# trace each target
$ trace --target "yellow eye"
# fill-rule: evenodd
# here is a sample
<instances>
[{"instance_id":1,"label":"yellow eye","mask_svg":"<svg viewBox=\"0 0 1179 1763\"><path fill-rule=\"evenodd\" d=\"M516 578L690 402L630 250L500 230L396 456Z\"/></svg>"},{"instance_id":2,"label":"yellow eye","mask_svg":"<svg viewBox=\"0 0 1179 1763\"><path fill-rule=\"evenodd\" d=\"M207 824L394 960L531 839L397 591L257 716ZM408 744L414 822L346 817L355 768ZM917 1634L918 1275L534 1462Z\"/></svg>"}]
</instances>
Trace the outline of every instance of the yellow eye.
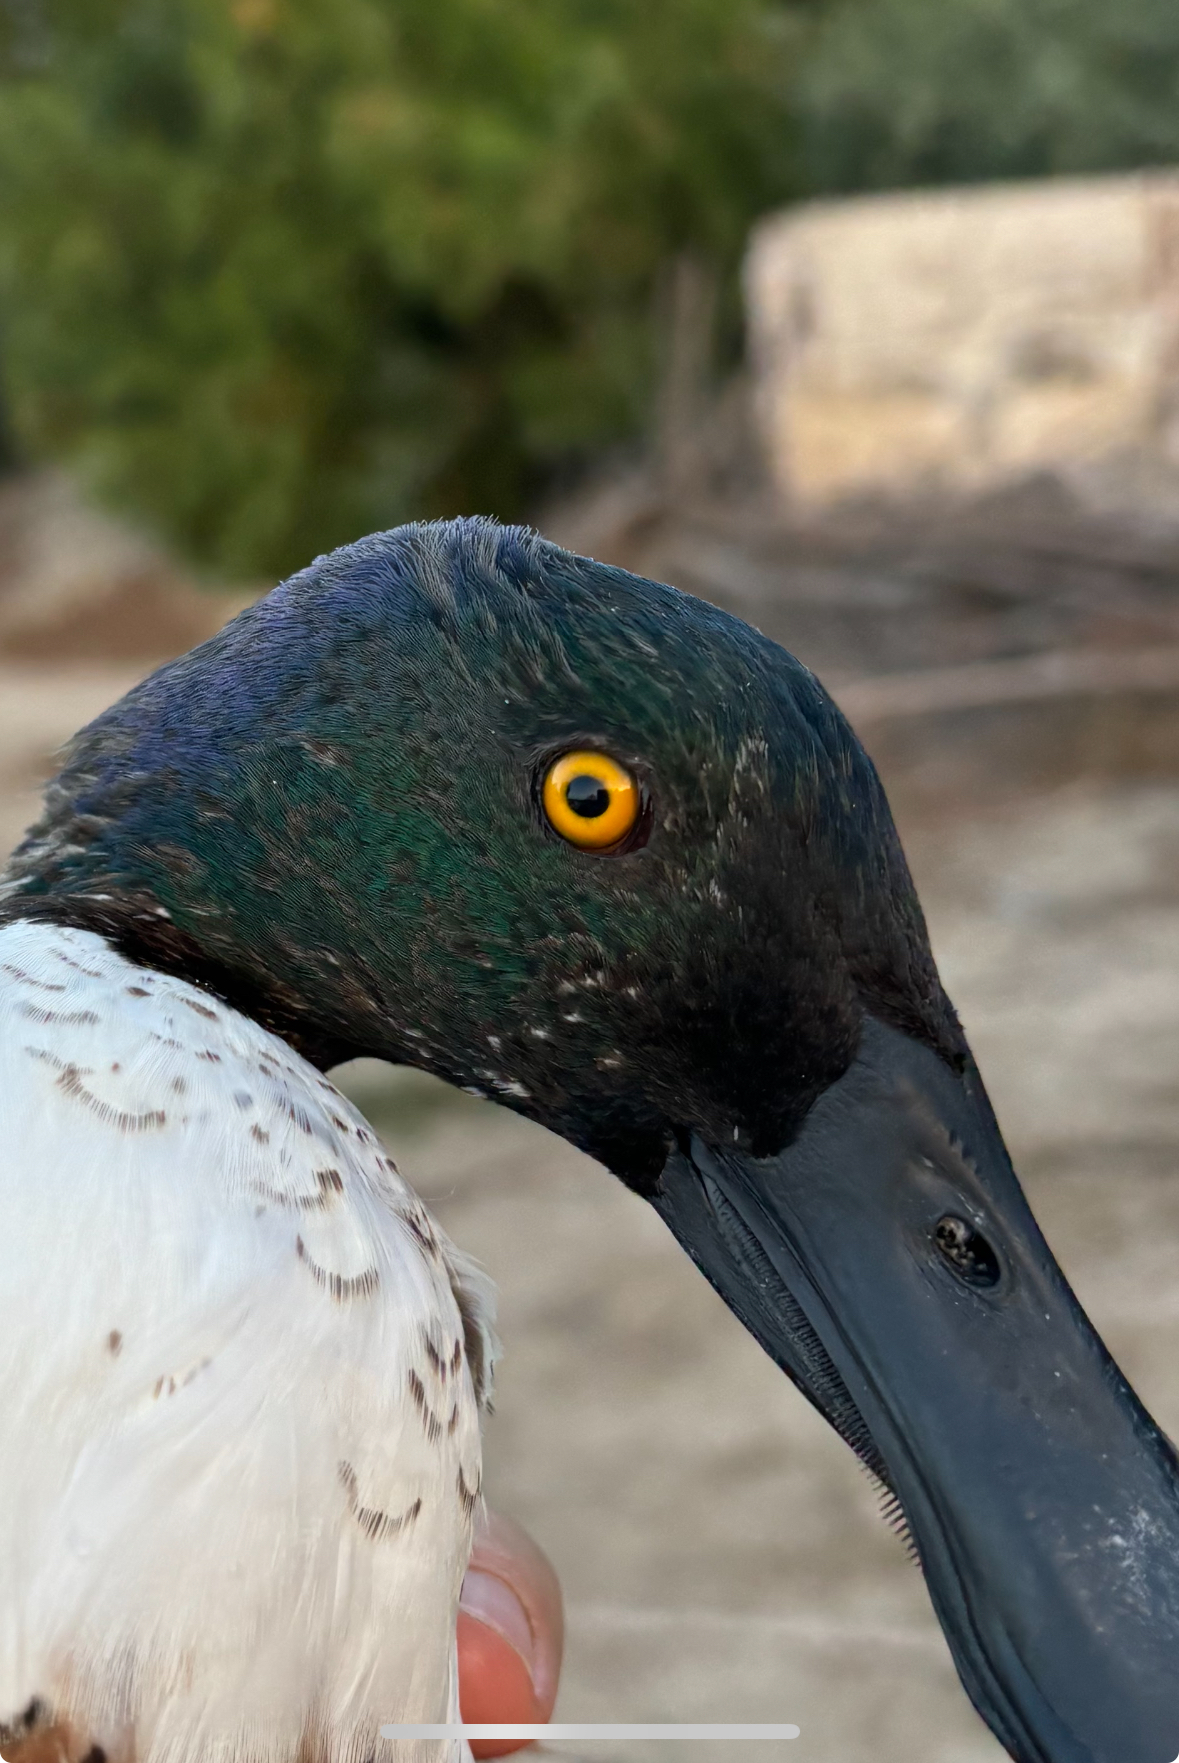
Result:
<instances>
[{"instance_id":1,"label":"yellow eye","mask_svg":"<svg viewBox=\"0 0 1179 1763\"><path fill-rule=\"evenodd\" d=\"M552 764L543 783L543 806L553 828L572 844L587 850L603 850L617 845L634 828L640 812L640 791L633 776L604 753L583 750L567 753Z\"/></svg>"}]
</instances>

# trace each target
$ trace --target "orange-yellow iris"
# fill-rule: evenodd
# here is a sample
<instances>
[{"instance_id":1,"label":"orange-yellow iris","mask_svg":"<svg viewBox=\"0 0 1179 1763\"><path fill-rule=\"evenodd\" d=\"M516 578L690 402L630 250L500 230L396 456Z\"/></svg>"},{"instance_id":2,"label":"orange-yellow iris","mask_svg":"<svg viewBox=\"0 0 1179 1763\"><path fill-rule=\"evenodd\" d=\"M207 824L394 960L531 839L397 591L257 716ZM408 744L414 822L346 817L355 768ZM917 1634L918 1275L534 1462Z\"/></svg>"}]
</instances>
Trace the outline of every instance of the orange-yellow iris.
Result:
<instances>
[{"instance_id":1,"label":"orange-yellow iris","mask_svg":"<svg viewBox=\"0 0 1179 1763\"><path fill-rule=\"evenodd\" d=\"M640 812L640 793L635 778L613 759L600 752L582 750L565 754L548 769L543 788L543 805L549 821L562 837L584 850L604 850L619 844L634 827Z\"/></svg>"}]
</instances>

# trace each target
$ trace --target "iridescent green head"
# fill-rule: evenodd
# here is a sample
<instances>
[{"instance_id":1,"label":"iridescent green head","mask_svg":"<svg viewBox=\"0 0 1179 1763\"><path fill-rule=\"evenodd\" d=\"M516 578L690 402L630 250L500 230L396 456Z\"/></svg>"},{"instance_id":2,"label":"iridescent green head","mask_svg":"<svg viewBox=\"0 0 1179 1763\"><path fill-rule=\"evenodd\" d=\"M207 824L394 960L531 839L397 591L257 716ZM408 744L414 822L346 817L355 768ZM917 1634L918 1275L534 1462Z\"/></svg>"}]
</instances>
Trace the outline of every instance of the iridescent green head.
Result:
<instances>
[{"instance_id":1,"label":"iridescent green head","mask_svg":"<svg viewBox=\"0 0 1179 1763\"><path fill-rule=\"evenodd\" d=\"M806 668L745 624L688 595L570 554L526 531L473 520L415 526L372 537L315 562L199 649L155 675L78 737L41 822L16 858L22 908L63 901L152 960L180 966L281 1029L323 1064L360 1052L422 1066L543 1120L637 1183L657 1172L677 1134L696 1129L764 1152L778 1148L853 1055L866 1009L952 1051L957 1034L928 953L922 920L875 773L838 711ZM545 782L556 761L582 750L633 781L634 824L606 843L578 844L618 810L562 817Z\"/></svg>"}]
</instances>

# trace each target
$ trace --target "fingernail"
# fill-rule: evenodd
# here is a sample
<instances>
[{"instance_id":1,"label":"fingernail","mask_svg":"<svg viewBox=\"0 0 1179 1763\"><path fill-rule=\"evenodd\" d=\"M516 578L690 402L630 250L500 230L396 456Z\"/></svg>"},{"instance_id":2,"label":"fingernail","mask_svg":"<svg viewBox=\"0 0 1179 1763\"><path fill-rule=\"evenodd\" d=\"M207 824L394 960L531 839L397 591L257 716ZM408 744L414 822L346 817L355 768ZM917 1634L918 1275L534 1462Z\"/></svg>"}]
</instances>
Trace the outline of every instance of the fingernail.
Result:
<instances>
[{"instance_id":1,"label":"fingernail","mask_svg":"<svg viewBox=\"0 0 1179 1763\"><path fill-rule=\"evenodd\" d=\"M476 1620L488 1626L510 1644L521 1656L532 1673L533 1635L524 1605L509 1584L497 1576L478 1569L470 1569L465 1576L460 1596L460 1608Z\"/></svg>"}]
</instances>

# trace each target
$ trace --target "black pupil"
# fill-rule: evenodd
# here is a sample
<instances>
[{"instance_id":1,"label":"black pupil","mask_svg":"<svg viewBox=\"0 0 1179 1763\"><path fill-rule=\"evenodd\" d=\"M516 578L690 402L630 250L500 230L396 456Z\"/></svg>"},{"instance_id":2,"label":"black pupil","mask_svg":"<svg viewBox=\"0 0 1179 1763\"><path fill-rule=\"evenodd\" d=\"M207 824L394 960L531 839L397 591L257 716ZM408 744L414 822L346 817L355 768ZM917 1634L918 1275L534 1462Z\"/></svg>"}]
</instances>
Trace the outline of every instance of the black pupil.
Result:
<instances>
[{"instance_id":1,"label":"black pupil","mask_svg":"<svg viewBox=\"0 0 1179 1763\"><path fill-rule=\"evenodd\" d=\"M963 1219L952 1215L941 1218L933 1231L936 1245L947 1262L965 1283L981 1287L993 1287L1000 1279L1000 1267L994 1251L985 1238Z\"/></svg>"},{"instance_id":2,"label":"black pupil","mask_svg":"<svg viewBox=\"0 0 1179 1763\"><path fill-rule=\"evenodd\" d=\"M566 801L570 809L581 817L590 819L599 817L605 813L610 803L609 789L600 778L587 774L580 774L572 779L565 790Z\"/></svg>"}]
</instances>

